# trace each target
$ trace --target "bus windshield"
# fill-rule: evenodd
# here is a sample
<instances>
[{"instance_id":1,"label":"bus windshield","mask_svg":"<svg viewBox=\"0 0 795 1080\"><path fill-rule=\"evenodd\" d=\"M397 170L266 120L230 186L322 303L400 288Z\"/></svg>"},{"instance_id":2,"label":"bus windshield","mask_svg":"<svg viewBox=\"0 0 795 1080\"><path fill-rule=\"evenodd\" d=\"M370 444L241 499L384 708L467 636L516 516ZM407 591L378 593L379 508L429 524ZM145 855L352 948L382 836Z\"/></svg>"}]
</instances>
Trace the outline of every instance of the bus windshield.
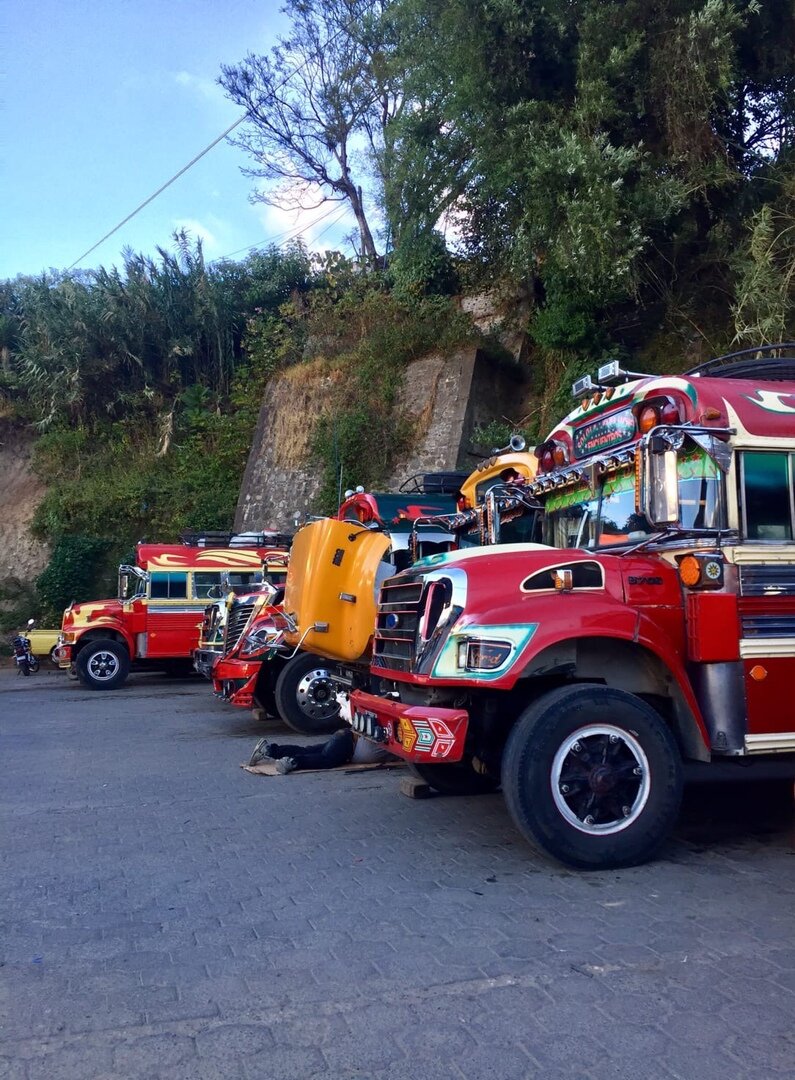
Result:
<instances>
[{"instance_id":1,"label":"bus windshield","mask_svg":"<svg viewBox=\"0 0 795 1080\"><path fill-rule=\"evenodd\" d=\"M600 548L624 546L639 543L656 532L643 515L635 511L635 471L629 469L605 479L595 494L585 485L551 494L546 501L543 528L544 542L557 548ZM679 525L684 530L721 527L722 518L719 471L713 460L699 448L680 456L678 463L679 489L681 515Z\"/></svg>"}]
</instances>

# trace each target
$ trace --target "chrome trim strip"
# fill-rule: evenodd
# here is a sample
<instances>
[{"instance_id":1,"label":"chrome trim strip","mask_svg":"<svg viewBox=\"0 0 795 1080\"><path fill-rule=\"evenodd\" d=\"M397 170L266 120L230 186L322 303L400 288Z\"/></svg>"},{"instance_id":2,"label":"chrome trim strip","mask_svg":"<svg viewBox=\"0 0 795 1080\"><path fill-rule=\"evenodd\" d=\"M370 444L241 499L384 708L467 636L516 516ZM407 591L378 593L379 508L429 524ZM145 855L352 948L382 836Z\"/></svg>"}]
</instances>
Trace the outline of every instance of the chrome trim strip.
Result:
<instances>
[{"instance_id":1,"label":"chrome trim strip","mask_svg":"<svg viewBox=\"0 0 795 1080\"><path fill-rule=\"evenodd\" d=\"M795 636L791 637L765 638L742 638L739 643L739 651L741 659L757 659L783 657L795 657Z\"/></svg>"},{"instance_id":2,"label":"chrome trim strip","mask_svg":"<svg viewBox=\"0 0 795 1080\"><path fill-rule=\"evenodd\" d=\"M203 602L198 602L192 605L171 606L147 604L147 612L150 614L188 614L203 613L205 609L208 605Z\"/></svg>"},{"instance_id":3,"label":"chrome trim strip","mask_svg":"<svg viewBox=\"0 0 795 1080\"><path fill-rule=\"evenodd\" d=\"M774 732L761 734L748 734L745 738L745 748L747 753L791 752L795 750L795 732Z\"/></svg>"}]
</instances>

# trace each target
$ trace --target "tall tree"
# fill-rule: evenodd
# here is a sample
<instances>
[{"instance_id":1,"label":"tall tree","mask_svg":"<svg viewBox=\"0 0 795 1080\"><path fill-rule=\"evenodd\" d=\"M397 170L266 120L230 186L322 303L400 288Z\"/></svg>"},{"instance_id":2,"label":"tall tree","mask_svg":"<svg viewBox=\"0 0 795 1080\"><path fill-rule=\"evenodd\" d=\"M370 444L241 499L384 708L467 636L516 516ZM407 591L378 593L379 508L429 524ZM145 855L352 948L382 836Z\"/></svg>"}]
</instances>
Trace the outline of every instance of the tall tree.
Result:
<instances>
[{"instance_id":1,"label":"tall tree","mask_svg":"<svg viewBox=\"0 0 795 1080\"><path fill-rule=\"evenodd\" d=\"M714 295L731 289L731 250L744 237L748 215L779 188L795 154L795 100L792 59L795 54L795 14L790 0L665 0L651 5L645 0L427 0L429 79L445 88L446 129L468 136L472 154L465 194L469 248L489 266L500 264L535 279L540 306L533 328L546 345L596 343L608 306L645 297L669 298L685 279L714 282Z\"/></svg>"},{"instance_id":2,"label":"tall tree","mask_svg":"<svg viewBox=\"0 0 795 1080\"><path fill-rule=\"evenodd\" d=\"M291 32L267 55L249 54L240 64L223 67L220 81L230 98L246 110L247 122L234 141L257 162L244 172L269 184L255 191L253 198L284 208L309 208L319 200L347 202L356 218L363 260L370 266L377 265L378 255L364 182L372 170L373 153L383 145L384 131L403 108L402 86L389 60L394 50L390 22L386 17L391 0L288 0L285 10L291 21Z\"/></svg>"}]
</instances>

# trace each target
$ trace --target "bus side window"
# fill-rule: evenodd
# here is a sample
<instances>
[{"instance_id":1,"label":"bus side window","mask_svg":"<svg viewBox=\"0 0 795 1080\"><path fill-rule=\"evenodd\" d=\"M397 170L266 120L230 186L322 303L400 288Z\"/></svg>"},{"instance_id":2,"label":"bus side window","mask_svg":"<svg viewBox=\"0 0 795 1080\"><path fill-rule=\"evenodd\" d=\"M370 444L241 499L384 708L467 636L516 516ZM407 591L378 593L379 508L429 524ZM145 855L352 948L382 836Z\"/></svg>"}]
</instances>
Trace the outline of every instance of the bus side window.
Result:
<instances>
[{"instance_id":1,"label":"bus side window","mask_svg":"<svg viewBox=\"0 0 795 1080\"><path fill-rule=\"evenodd\" d=\"M150 578L150 599L187 599L187 573L152 572Z\"/></svg>"},{"instance_id":2,"label":"bus side window","mask_svg":"<svg viewBox=\"0 0 795 1080\"><path fill-rule=\"evenodd\" d=\"M745 538L752 540L791 540L793 536L792 507L792 464L790 455L784 452L753 452L744 452L742 459L742 486Z\"/></svg>"},{"instance_id":3,"label":"bus side window","mask_svg":"<svg viewBox=\"0 0 795 1080\"><path fill-rule=\"evenodd\" d=\"M209 590L214 586L220 585L221 580L221 576L220 572L199 571L194 571L193 576L193 594L195 598L202 599L209 599Z\"/></svg>"}]
</instances>

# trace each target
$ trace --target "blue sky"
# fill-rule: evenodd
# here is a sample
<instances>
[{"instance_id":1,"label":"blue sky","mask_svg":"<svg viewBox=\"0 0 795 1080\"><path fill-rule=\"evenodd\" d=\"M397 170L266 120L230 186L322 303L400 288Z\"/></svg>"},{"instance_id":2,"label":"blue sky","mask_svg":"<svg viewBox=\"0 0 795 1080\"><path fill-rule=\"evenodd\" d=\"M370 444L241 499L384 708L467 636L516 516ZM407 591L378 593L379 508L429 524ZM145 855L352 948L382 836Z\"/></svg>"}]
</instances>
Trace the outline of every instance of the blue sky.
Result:
<instances>
[{"instance_id":1,"label":"blue sky","mask_svg":"<svg viewBox=\"0 0 795 1080\"><path fill-rule=\"evenodd\" d=\"M0 16L0 187L3 193L0 217L0 279L68 266L233 122L240 113L215 83L222 63L234 63L251 52L266 52L286 25L274 0L24 0L11 0ZM222 142L149 206L79 265L81 269L118 262L123 246L153 254L157 245L168 247L173 230L180 225L203 237L207 259L246 256L242 249L303 228L310 247L341 246L352 221L332 224L338 212L323 208L297 216L248 199L254 182L239 171L250 162L243 152Z\"/></svg>"}]
</instances>

